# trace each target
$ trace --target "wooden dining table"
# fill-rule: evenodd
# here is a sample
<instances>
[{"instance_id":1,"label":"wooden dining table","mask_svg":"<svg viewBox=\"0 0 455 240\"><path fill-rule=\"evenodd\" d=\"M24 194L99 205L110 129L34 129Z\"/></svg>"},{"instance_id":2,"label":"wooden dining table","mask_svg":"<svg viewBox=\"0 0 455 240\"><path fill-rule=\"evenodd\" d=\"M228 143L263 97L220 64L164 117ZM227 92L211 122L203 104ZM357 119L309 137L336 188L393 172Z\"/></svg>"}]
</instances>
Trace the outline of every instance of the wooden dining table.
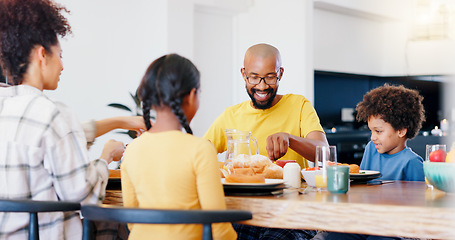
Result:
<instances>
[{"instance_id":1,"label":"wooden dining table","mask_svg":"<svg viewBox=\"0 0 455 240\"><path fill-rule=\"evenodd\" d=\"M303 194L294 189L285 189L283 193L267 196L225 196L227 208L233 209L247 210L253 212L253 219L241 223L256 226L278 228L323 230L328 231L414 238L439 239L455 239L455 194L450 194L434 189L428 188L425 182L396 181L378 185L352 184L347 194L332 194L325 190L307 189ZM105 204L122 205L120 189L107 189ZM302 187L306 186L303 182Z\"/></svg>"}]
</instances>

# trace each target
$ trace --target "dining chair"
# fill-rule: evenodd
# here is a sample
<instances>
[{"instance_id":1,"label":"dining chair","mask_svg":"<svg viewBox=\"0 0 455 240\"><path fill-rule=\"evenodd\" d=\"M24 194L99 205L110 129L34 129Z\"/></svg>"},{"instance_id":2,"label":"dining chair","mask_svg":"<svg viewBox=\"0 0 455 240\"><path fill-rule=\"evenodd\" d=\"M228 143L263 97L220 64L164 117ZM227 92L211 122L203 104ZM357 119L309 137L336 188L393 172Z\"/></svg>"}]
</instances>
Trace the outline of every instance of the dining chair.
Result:
<instances>
[{"instance_id":1,"label":"dining chair","mask_svg":"<svg viewBox=\"0 0 455 240\"><path fill-rule=\"evenodd\" d=\"M78 202L52 201L21 200L5 199L0 199L0 212L14 212L18 213L20 212L25 213L29 213L30 218L29 222L28 229L29 240L39 240L39 235L38 212L58 212L73 211L80 210L81 206Z\"/></svg>"},{"instance_id":2,"label":"dining chair","mask_svg":"<svg viewBox=\"0 0 455 240\"><path fill-rule=\"evenodd\" d=\"M133 208L128 208L116 206L98 205L83 205L81 209L83 220L83 240L89 240L94 239L92 235L92 221L103 221L108 222L131 223L154 224L203 224L202 240L213 240L211 223L232 222L252 219L252 213L248 211L238 210L175 210L155 209Z\"/></svg>"}]
</instances>

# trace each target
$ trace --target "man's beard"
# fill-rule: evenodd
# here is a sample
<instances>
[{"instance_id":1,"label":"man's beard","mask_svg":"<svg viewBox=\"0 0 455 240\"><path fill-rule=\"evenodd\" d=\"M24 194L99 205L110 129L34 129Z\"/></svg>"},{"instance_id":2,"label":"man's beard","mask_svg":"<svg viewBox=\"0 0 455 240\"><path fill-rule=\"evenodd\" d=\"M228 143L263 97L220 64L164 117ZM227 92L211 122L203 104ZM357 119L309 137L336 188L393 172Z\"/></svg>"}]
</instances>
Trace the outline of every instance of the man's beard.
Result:
<instances>
[{"instance_id":1,"label":"man's beard","mask_svg":"<svg viewBox=\"0 0 455 240\"><path fill-rule=\"evenodd\" d=\"M255 98L254 97L254 93L258 90L251 88L251 92L250 93L247 88L247 91L247 92L252 101L254 108L259 109L267 109L271 107L274 99L276 96L277 91L275 91L272 89L265 90L267 91L265 92L271 93L271 97L265 102L261 103L257 102Z\"/></svg>"}]
</instances>

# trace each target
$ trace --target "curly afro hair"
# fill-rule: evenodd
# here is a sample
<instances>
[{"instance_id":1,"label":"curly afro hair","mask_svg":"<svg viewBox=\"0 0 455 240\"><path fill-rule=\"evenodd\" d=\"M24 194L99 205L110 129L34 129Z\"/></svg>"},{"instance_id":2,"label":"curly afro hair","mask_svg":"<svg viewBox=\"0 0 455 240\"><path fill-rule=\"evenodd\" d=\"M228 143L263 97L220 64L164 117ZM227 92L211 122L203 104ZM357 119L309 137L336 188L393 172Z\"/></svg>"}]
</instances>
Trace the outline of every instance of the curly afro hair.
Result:
<instances>
[{"instance_id":1,"label":"curly afro hair","mask_svg":"<svg viewBox=\"0 0 455 240\"><path fill-rule=\"evenodd\" d=\"M69 13L68 9L49 0L0 0L0 63L9 84L14 85L18 85L22 83L24 73L26 72L29 62L29 56L33 48L40 45L44 47L44 49L50 53L52 52L50 47L56 45L58 42L57 34L62 37L71 32L71 28L68 23L66 18L61 14L61 11Z\"/></svg>"},{"instance_id":2,"label":"curly afro hair","mask_svg":"<svg viewBox=\"0 0 455 240\"><path fill-rule=\"evenodd\" d=\"M423 121L425 121L425 111L422 102L423 98L417 90L408 89L401 85L399 86L393 86L387 84L374 89L365 94L362 102L358 103L356 109L358 112L356 118L359 121L367 122L370 116L378 116L391 125L396 130L407 129L406 138L411 139L415 137L422 126Z\"/></svg>"}]
</instances>

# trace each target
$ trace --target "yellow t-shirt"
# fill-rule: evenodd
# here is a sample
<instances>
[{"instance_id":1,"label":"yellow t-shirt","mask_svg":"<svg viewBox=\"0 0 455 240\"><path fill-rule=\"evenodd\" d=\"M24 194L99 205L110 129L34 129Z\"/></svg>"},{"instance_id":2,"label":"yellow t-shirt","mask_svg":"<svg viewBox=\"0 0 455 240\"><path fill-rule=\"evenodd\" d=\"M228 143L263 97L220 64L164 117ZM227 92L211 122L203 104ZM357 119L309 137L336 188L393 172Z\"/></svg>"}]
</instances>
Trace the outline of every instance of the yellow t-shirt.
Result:
<instances>
[{"instance_id":1,"label":"yellow t-shirt","mask_svg":"<svg viewBox=\"0 0 455 240\"><path fill-rule=\"evenodd\" d=\"M150 133L146 132L131 142L126 149L121 167L122 188L124 207L133 207L167 209L189 209L222 210L226 209L223 189L220 179L220 175L216 152L211 143L206 140L178 131L169 131L158 133ZM201 239L202 231L202 225L164 225L130 224L131 231L129 239ZM230 223L218 223L213 225L214 239L236 239L237 235Z\"/></svg>"},{"instance_id":2,"label":"yellow t-shirt","mask_svg":"<svg viewBox=\"0 0 455 240\"><path fill-rule=\"evenodd\" d=\"M259 152L261 155L268 156L266 148L266 141L268 136L278 132L284 132L301 137L306 137L307 134L313 131L319 131L323 132L319 119L311 103L304 97L300 95L288 94L282 97L279 102L269 109L262 110L253 108L250 104L250 100L227 108L215 121L204 135L204 137L212 142L215 146L218 153L224 152L227 147L227 138L225 134L225 129L236 129L244 131L251 131L257 140L259 147ZM308 166L307 160L293 150L289 148L286 154L280 159L291 160L296 160L303 169ZM255 150L250 142L253 155Z\"/></svg>"}]
</instances>

